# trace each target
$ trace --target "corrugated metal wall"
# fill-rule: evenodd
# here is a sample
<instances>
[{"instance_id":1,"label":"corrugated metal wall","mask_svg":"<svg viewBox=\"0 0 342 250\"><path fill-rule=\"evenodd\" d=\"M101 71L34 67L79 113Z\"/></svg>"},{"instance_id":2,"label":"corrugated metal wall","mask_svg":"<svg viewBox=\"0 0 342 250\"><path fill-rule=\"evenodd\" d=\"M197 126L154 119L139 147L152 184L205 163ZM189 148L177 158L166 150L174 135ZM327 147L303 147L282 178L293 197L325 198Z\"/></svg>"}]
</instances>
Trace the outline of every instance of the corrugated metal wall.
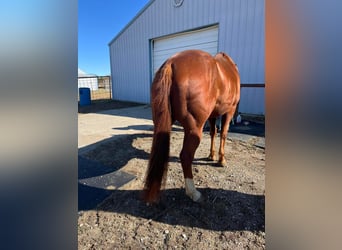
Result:
<instances>
[{"instance_id":1,"label":"corrugated metal wall","mask_svg":"<svg viewBox=\"0 0 342 250\"><path fill-rule=\"evenodd\" d=\"M219 28L219 51L223 51L230 55L238 65L242 83L264 83L264 10L264 0L185 0L180 7L174 7L174 0L152 0L138 16L116 37L111 41L110 46L111 69L113 85L113 99L149 103L150 99L151 67L151 46L150 41L155 38L217 24ZM240 108L239 112L250 113L264 113L264 88L247 88L242 90Z\"/></svg>"}]
</instances>

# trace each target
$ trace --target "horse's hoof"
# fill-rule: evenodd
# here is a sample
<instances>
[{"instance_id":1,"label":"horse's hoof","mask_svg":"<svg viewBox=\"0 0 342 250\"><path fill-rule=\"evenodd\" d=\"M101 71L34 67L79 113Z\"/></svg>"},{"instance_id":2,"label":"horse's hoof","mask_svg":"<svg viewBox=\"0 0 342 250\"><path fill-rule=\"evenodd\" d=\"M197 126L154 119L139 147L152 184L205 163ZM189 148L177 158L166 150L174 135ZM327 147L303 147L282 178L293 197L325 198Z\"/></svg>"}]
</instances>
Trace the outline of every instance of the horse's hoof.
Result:
<instances>
[{"instance_id":1,"label":"horse's hoof","mask_svg":"<svg viewBox=\"0 0 342 250\"><path fill-rule=\"evenodd\" d=\"M208 158L209 161L216 161L217 159L215 155L209 155Z\"/></svg>"},{"instance_id":2,"label":"horse's hoof","mask_svg":"<svg viewBox=\"0 0 342 250\"><path fill-rule=\"evenodd\" d=\"M187 193L185 194L195 202L201 202L201 200L203 196L201 193L196 190L195 192L191 193Z\"/></svg>"},{"instance_id":3,"label":"horse's hoof","mask_svg":"<svg viewBox=\"0 0 342 250\"><path fill-rule=\"evenodd\" d=\"M206 198L206 197L202 194L200 198L196 201L194 202L201 204L205 204L207 199Z\"/></svg>"},{"instance_id":4,"label":"horse's hoof","mask_svg":"<svg viewBox=\"0 0 342 250\"><path fill-rule=\"evenodd\" d=\"M222 160L218 162L218 165L221 167L228 167L226 160Z\"/></svg>"}]
</instances>

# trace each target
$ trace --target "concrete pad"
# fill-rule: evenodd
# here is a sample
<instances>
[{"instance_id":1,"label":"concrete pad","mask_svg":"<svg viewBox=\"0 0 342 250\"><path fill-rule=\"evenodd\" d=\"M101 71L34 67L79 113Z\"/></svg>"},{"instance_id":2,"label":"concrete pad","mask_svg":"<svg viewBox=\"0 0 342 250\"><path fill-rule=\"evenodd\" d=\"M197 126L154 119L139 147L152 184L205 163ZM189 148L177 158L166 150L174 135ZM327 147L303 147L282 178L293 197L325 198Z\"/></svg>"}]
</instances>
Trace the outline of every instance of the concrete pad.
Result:
<instances>
[{"instance_id":1,"label":"concrete pad","mask_svg":"<svg viewBox=\"0 0 342 250\"><path fill-rule=\"evenodd\" d=\"M149 106L145 105L143 106L133 107L129 108L113 110L109 110L98 113L78 114L78 148L80 149L103 140L108 139L116 135L132 134L139 133L143 130L151 131L153 128L153 124L151 116L151 110Z\"/></svg>"}]
</instances>

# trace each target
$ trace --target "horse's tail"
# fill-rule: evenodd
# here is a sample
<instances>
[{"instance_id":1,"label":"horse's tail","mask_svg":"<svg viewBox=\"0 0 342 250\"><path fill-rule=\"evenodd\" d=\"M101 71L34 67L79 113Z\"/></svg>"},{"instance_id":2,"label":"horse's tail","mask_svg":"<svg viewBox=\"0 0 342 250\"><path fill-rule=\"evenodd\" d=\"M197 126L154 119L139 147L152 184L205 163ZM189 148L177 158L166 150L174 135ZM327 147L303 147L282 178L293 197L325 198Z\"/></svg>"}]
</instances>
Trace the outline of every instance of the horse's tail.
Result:
<instances>
[{"instance_id":1,"label":"horse's tail","mask_svg":"<svg viewBox=\"0 0 342 250\"><path fill-rule=\"evenodd\" d=\"M148 167L146 173L144 191L143 197L146 202L153 203L158 202L161 187L165 182L168 163L170 147L170 135L172 123L170 100L170 91L172 80L172 68L170 63L166 62L160 68L157 72L152 84L151 93L151 104L154 127L153 142Z\"/></svg>"}]
</instances>

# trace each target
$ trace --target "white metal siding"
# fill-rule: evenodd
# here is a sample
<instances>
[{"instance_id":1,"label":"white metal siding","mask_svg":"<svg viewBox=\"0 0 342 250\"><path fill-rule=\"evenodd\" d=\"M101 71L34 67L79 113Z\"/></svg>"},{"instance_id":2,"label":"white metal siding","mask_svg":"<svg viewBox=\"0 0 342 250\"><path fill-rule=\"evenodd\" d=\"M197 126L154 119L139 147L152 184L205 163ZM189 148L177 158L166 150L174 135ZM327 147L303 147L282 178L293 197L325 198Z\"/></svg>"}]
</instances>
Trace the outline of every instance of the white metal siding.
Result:
<instances>
[{"instance_id":1,"label":"white metal siding","mask_svg":"<svg viewBox=\"0 0 342 250\"><path fill-rule=\"evenodd\" d=\"M165 60L176 53L182 51L192 49L199 49L207 52L213 55L217 54L218 44L218 26L213 26L215 27L211 27L198 30L165 37L153 40L153 73L155 73Z\"/></svg>"},{"instance_id":2,"label":"white metal siding","mask_svg":"<svg viewBox=\"0 0 342 250\"><path fill-rule=\"evenodd\" d=\"M173 0L151 0L141 13L117 36L110 43L111 70L113 86L113 99L149 103L150 97L151 72L153 72L153 62L151 42L157 38L210 26L218 23L218 51L223 51L230 55L238 65L242 83L265 83L264 72L264 44L265 40L264 17L265 11L264 0L186 0L177 9L173 4ZM264 100L262 94L242 94L240 105L241 112L250 113L254 110L264 110ZM262 91L258 88L247 88L241 92L256 93Z\"/></svg>"},{"instance_id":3,"label":"white metal siding","mask_svg":"<svg viewBox=\"0 0 342 250\"><path fill-rule=\"evenodd\" d=\"M252 114L256 114L258 115L265 114L265 88L257 87L259 88L253 88L249 87L247 88L241 88L239 110L239 112L243 113Z\"/></svg>"}]
</instances>

